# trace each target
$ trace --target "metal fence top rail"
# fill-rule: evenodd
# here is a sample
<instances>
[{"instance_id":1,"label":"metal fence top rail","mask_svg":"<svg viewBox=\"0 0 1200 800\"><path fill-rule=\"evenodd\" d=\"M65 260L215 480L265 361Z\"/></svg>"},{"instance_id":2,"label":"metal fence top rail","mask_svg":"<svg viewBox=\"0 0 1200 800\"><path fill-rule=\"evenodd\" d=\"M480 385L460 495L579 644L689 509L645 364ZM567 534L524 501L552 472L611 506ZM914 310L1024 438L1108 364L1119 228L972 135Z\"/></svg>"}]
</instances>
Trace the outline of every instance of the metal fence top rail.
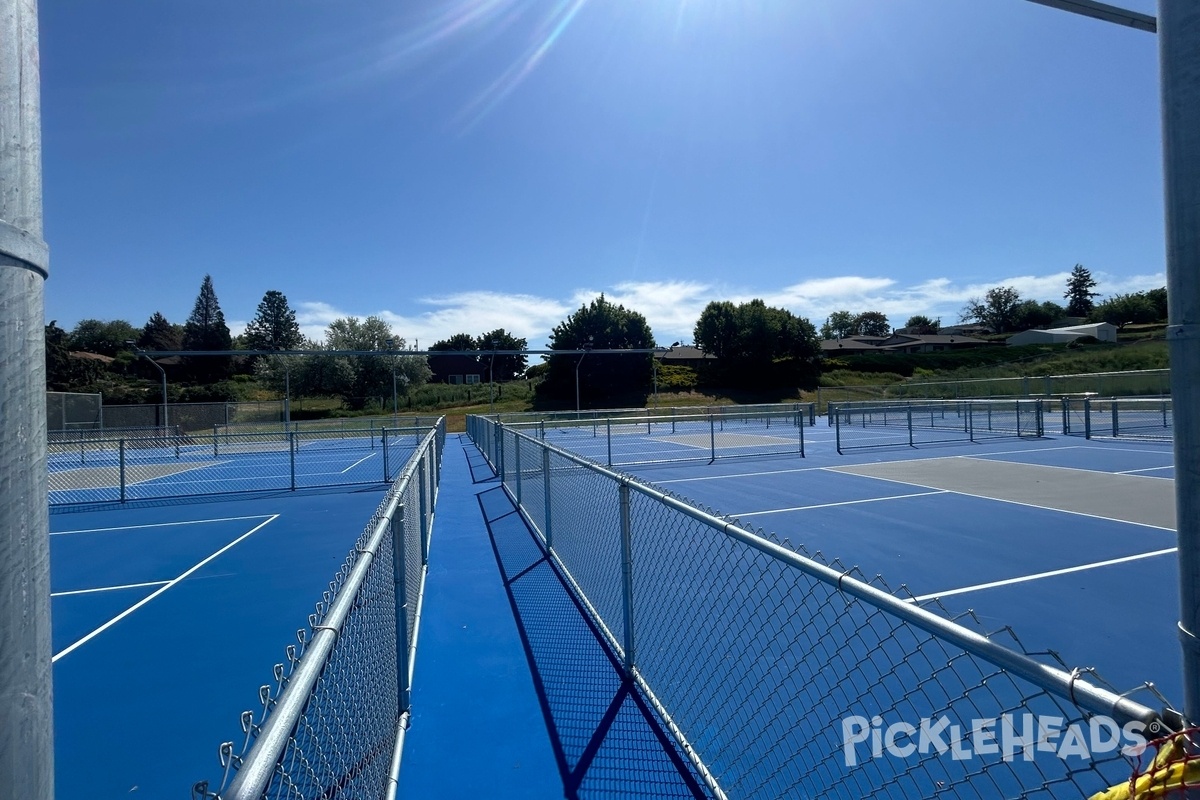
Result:
<instances>
[{"instance_id":1,"label":"metal fence top rail","mask_svg":"<svg viewBox=\"0 0 1200 800\"><path fill-rule=\"evenodd\" d=\"M1039 686L1084 711L1111 716L1122 724L1135 720L1144 723L1151 734L1161 735L1167 728L1159 712L1120 694L1081 680L1079 671L1070 671L1039 662L1027 655L1010 650L984 636L855 578L847 571L840 571L792 551L740 526L738 522L720 518L693 506L684 500L642 482L637 478L614 471L575 454L509 428L513 436L548 450L573 463L602 475L694 519L740 542L862 601ZM503 429L502 423L492 423Z\"/></svg>"},{"instance_id":2,"label":"metal fence top rail","mask_svg":"<svg viewBox=\"0 0 1200 800\"><path fill-rule=\"evenodd\" d=\"M261 797L276 769L277 764L324 668L330 652L336 642L344 622L353 607L380 544L387 533L408 483L413 479L423 455L436 441L439 431L436 425L425 437L390 490L385 511L381 514L366 545L355 549L358 555L348 576L333 599L328 612L317 627L295 671L288 679L286 688L264 721L252 747L224 794L222 800L256 800Z\"/></svg>"}]
</instances>

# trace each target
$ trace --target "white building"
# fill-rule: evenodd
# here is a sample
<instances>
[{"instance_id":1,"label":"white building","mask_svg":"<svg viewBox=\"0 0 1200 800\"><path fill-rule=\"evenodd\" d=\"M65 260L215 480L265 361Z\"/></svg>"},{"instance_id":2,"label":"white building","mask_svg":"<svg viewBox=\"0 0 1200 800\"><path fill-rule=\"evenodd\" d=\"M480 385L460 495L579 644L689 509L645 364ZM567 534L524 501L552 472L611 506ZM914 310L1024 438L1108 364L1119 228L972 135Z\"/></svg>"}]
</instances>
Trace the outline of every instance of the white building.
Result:
<instances>
[{"instance_id":1,"label":"white building","mask_svg":"<svg viewBox=\"0 0 1200 800\"><path fill-rule=\"evenodd\" d=\"M1053 343L1058 344L1068 343L1085 336L1090 336L1102 342L1117 342L1117 327L1110 323L1102 322L1098 323L1040 330L1030 329L1013 335L1006 340L1007 345L1017 345Z\"/></svg>"}]
</instances>

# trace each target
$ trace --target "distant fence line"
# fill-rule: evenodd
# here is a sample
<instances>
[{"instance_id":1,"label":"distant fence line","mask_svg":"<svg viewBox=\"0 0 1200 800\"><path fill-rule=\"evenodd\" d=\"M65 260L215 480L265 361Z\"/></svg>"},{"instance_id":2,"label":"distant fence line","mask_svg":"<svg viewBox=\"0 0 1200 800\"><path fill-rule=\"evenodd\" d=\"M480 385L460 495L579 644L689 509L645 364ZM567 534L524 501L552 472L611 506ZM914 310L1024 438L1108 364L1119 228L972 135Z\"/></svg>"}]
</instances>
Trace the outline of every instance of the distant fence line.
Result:
<instances>
[{"instance_id":1,"label":"distant fence line","mask_svg":"<svg viewBox=\"0 0 1200 800\"><path fill-rule=\"evenodd\" d=\"M894 398L945 399L1034 396L1053 396L1088 393L1106 396L1170 395L1169 369L1123 371L1054 375L936 381L907 381L891 384L821 387L817 390L818 411L824 411L829 402Z\"/></svg>"},{"instance_id":2,"label":"distant fence line","mask_svg":"<svg viewBox=\"0 0 1200 800\"><path fill-rule=\"evenodd\" d=\"M193 786L192 797L205 800L256 800L263 797L305 800L338 797L372 799L395 798L403 747L411 709L411 684L445 436L444 419L424 435L324 593L298 635L299 643L286 646L286 663L276 664L272 682L259 688L257 708L242 713L242 738L219 745L223 774L217 782L200 781Z\"/></svg>"},{"instance_id":3,"label":"distant fence line","mask_svg":"<svg viewBox=\"0 0 1200 800\"><path fill-rule=\"evenodd\" d=\"M49 502L51 506L72 506L194 496L304 489L391 482L429 425L418 427L368 427L240 433L181 434L177 427L127 429L114 438L107 431L53 432L47 446Z\"/></svg>"},{"instance_id":4,"label":"distant fence line","mask_svg":"<svg viewBox=\"0 0 1200 800\"><path fill-rule=\"evenodd\" d=\"M1129 781L1131 765L1117 749L1069 762L1043 747L1031 728L1003 734L1007 748L977 749L969 761L949 757L947 747L911 748L905 758L871 758L869 746L854 752L846 737L848 717L889 729L932 717L969 732L975 720L1057 719L1064 729L1088 730L1099 715L1122 725L1137 721L1154 737L1182 724L1173 710L1160 712L1106 686L1091 669L1071 669L1051 654L1028 654L1007 628L990 633L969 615L953 619L937 600L922 601L848 567L727 517L716 516L680 498L515 429L480 417L467 417L468 434L488 458L560 576L601 631L627 678L641 689L713 797L1034 796L1077 799Z\"/></svg>"}]
</instances>

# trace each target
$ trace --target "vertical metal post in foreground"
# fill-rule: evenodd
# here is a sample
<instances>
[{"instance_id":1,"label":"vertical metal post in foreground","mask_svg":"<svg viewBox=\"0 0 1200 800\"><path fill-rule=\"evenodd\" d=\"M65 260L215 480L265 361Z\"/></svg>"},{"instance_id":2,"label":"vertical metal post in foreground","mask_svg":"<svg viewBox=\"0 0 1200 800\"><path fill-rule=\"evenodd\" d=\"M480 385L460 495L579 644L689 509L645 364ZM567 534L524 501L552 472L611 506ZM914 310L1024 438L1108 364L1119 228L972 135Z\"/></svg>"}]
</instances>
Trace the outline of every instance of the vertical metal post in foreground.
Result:
<instances>
[{"instance_id":1,"label":"vertical metal post in foreground","mask_svg":"<svg viewBox=\"0 0 1200 800\"><path fill-rule=\"evenodd\" d=\"M1159 0L1158 29L1160 52L1169 317L1167 336L1171 369L1171 389L1175 418L1174 447L1181 600L1179 628L1183 648L1185 713L1190 720L1200 720L1200 488L1200 386L1195 377L1200 374L1200 4L1192 0Z\"/></svg>"},{"instance_id":2,"label":"vertical metal post in foreground","mask_svg":"<svg viewBox=\"0 0 1200 800\"><path fill-rule=\"evenodd\" d=\"M542 464L544 480L544 509L545 525L543 533L546 546L548 550L553 550L552 495L552 487L550 469L550 448L542 446Z\"/></svg>"},{"instance_id":3,"label":"vertical metal post in foreground","mask_svg":"<svg viewBox=\"0 0 1200 800\"><path fill-rule=\"evenodd\" d=\"M39 54L36 0L0 0L0 788L9 800L48 800L54 796L52 687L47 479L47 421L44 337L44 282L48 273L48 249L43 240Z\"/></svg>"},{"instance_id":4,"label":"vertical metal post in foreground","mask_svg":"<svg viewBox=\"0 0 1200 800\"><path fill-rule=\"evenodd\" d=\"M630 489L627 483L621 482L619 486L619 498L621 537L623 620L624 631L622 644L624 652L624 666L626 675L632 676L635 665L634 630L633 563L631 529L631 508Z\"/></svg>"}]
</instances>

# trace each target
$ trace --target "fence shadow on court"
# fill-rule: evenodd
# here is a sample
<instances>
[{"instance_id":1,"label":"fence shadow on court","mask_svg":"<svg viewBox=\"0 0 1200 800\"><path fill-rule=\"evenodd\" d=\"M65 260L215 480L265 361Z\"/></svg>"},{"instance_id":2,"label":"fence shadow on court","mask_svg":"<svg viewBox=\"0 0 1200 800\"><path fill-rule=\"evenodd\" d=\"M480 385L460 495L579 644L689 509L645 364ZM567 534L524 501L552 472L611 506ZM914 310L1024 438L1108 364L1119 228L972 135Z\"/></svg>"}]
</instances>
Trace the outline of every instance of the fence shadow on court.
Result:
<instances>
[{"instance_id":1,"label":"fence shadow on court","mask_svg":"<svg viewBox=\"0 0 1200 800\"><path fill-rule=\"evenodd\" d=\"M630 680L626 679L620 664L573 596L503 489L498 487L477 496L526 655L563 782L565 798L573 798L615 793L627 797L707 797L696 775L668 737L661 722Z\"/></svg>"}]
</instances>

